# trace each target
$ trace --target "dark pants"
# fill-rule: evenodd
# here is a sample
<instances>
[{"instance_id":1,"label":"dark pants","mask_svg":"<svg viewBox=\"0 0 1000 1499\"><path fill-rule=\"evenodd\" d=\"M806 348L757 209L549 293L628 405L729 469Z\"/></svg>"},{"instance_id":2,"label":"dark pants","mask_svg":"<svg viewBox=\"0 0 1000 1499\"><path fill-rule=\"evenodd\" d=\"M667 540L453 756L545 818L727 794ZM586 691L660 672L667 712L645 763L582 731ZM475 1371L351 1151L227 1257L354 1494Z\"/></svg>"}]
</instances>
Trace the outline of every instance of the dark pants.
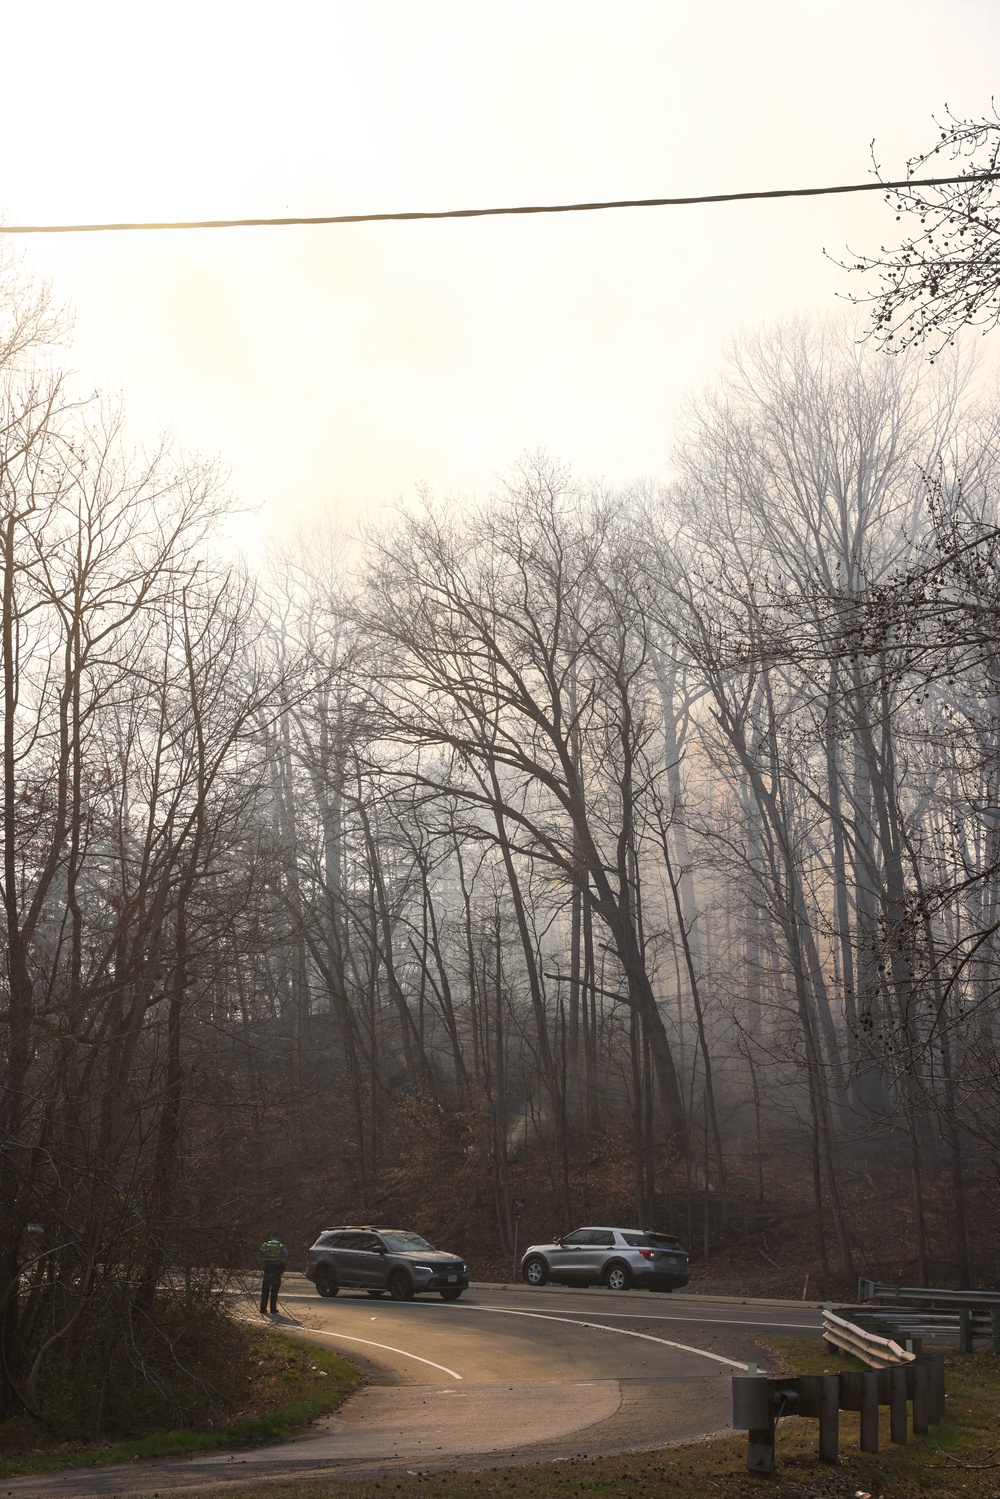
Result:
<instances>
[{"instance_id":1,"label":"dark pants","mask_svg":"<svg viewBox=\"0 0 1000 1499\"><path fill-rule=\"evenodd\" d=\"M272 1314L277 1314L277 1301L284 1267L283 1263L277 1262L264 1263L261 1296L261 1313L266 1314L269 1308ZM270 1304L268 1309L268 1300Z\"/></svg>"}]
</instances>

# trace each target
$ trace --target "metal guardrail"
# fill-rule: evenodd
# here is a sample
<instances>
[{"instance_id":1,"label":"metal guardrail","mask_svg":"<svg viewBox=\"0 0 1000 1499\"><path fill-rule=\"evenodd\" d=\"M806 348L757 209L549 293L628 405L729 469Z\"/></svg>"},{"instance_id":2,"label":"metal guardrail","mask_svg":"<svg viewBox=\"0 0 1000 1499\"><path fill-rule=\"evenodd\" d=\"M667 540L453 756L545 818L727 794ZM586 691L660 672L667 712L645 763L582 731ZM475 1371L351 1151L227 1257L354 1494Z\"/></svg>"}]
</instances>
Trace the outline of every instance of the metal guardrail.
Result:
<instances>
[{"instance_id":1,"label":"metal guardrail","mask_svg":"<svg viewBox=\"0 0 1000 1499\"><path fill-rule=\"evenodd\" d=\"M906 1444L910 1425L908 1405L912 1405L912 1431L921 1435L944 1418L945 1381L943 1357L939 1354L923 1354L885 1368L829 1375L770 1378L757 1376L755 1369L732 1380L733 1428L748 1431L747 1470L768 1475L774 1470L775 1423L785 1414L819 1419L819 1459L834 1464L839 1461L839 1411L847 1410L860 1412L860 1450L873 1453L878 1451L880 1405L890 1407L890 1440L895 1444Z\"/></svg>"},{"instance_id":2,"label":"metal guardrail","mask_svg":"<svg viewBox=\"0 0 1000 1499\"><path fill-rule=\"evenodd\" d=\"M839 1411L847 1410L860 1412L860 1447L863 1452L878 1452L879 1407L890 1407L890 1441L905 1445L909 1428L908 1405L912 1404L912 1431L920 1435L944 1419L945 1379L943 1354L923 1351L918 1345L922 1336L940 1336L943 1331L957 1331L960 1352L971 1352L979 1332L991 1337L995 1351L1000 1352L1000 1292L973 1292L897 1287L862 1279L859 1283L860 1308L823 1311L824 1340L870 1364L868 1371L785 1378L758 1377L755 1364L732 1381L733 1428L748 1431L747 1470L768 1475L774 1470L775 1426L784 1414L818 1418L820 1460L836 1464L839 1460ZM841 1314L846 1311L860 1320L897 1333L916 1347L904 1348L894 1339ZM893 1302L891 1309L874 1305L878 1299ZM912 1298L918 1305L900 1308L898 1303Z\"/></svg>"},{"instance_id":3,"label":"metal guardrail","mask_svg":"<svg viewBox=\"0 0 1000 1499\"><path fill-rule=\"evenodd\" d=\"M823 1312L824 1340L836 1348L854 1355L874 1369L883 1369L914 1362L916 1354L903 1348L894 1340L886 1338L847 1320L828 1309Z\"/></svg>"},{"instance_id":4,"label":"metal guardrail","mask_svg":"<svg viewBox=\"0 0 1000 1499\"><path fill-rule=\"evenodd\" d=\"M971 1310L985 1308L1000 1307L1000 1290L977 1291L921 1287L906 1287L880 1282L865 1278L858 1278L858 1299L860 1303L873 1302L904 1302L914 1305L924 1305L930 1308L939 1307L944 1310L967 1308Z\"/></svg>"},{"instance_id":5,"label":"metal guardrail","mask_svg":"<svg viewBox=\"0 0 1000 1499\"><path fill-rule=\"evenodd\" d=\"M1000 1353L1000 1291L974 1291L921 1287L915 1288L895 1286L862 1278L859 1282L859 1298L862 1304L855 1308L841 1308L841 1313L859 1325L906 1340L928 1337L957 1341L960 1353L972 1353L978 1340L990 1342L993 1352ZM904 1299L911 1305L901 1306Z\"/></svg>"},{"instance_id":6,"label":"metal guardrail","mask_svg":"<svg viewBox=\"0 0 1000 1499\"><path fill-rule=\"evenodd\" d=\"M993 1351L1000 1353L1000 1308L993 1308L990 1314L976 1314L964 1309L952 1314L940 1314L909 1310L880 1310L876 1313L859 1309L839 1309L860 1325L903 1341L926 1338L957 1343L960 1352L969 1353L974 1351L977 1340L992 1345Z\"/></svg>"}]
</instances>

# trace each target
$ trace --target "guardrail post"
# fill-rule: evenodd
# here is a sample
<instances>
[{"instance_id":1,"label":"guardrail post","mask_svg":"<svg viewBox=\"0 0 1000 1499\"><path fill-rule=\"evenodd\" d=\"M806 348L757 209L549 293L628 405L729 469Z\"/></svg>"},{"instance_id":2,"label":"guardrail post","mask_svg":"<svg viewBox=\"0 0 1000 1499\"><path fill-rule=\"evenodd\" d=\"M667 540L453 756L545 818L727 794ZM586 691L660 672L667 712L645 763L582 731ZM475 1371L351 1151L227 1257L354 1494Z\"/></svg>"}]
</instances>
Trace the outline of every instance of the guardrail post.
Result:
<instances>
[{"instance_id":1,"label":"guardrail post","mask_svg":"<svg viewBox=\"0 0 1000 1499\"><path fill-rule=\"evenodd\" d=\"M959 1311L959 1353L971 1353L973 1349L972 1315L969 1307L961 1307Z\"/></svg>"},{"instance_id":2,"label":"guardrail post","mask_svg":"<svg viewBox=\"0 0 1000 1499\"><path fill-rule=\"evenodd\" d=\"M745 1377L735 1376L732 1381L733 1423L734 1429L746 1429L748 1433L746 1465L750 1473L772 1474L774 1467L774 1444L775 1422L769 1382L767 1378L753 1376Z\"/></svg>"},{"instance_id":3,"label":"guardrail post","mask_svg":"<svg viewBox=\"0 0 1000 1499\"><path fill-rule=\"evenodd\" d=\"M902 1366L893 1366L889 1371L890 1437L893 1444L906 1445L908 1438L907 1403L907 1369Z\"/></svg>"},{"instance_id":4,"label":"guardrail post","mask_svg":"<svg viewBox=\"0 0 1000 1499\"><path fill-rule=\"evenodd\" d=\"M775 1429L773 1423L769 1427L748 1430L748 1441L746 1462L747 1472L770 1474L774 1471L774 1457Z\"/></svg>"},{"instance_id":5,"label":"guardrail post","mask_svg":"<svg viewBox=\"0 0 1000 1499\"><path fill-rule=\"evenodd\" d=\"M822 1376L820 1380L819 1401L819 1454L821 1461L837 1464L839 1456L839 1433L840 1379L838 1374Z\"/></svg>"},{"instance_id":6,"label":"guardrail post","mask_svg":"<svg viewBox=\"0 0 1000 1499\"><path fill-rule=\"evenodd\" d=\"M992 1351L997 1354L1000 1354L1000 1306L995 1306L991 1308L991 1329Z\"/></svg>"},{"instance_id":7,"label":"guardrail post","mask_svg":"<svg viewBox=\"0 0 1000 1499\"><path fill-rule=\"evenodd\" d=\"M930 1423L936 1425L943 1421L945 1412L945 1371L943 1354L938 1353L927 1354L928 1384L928 1412Z\"/></svg>"},{"instance_id":8,"label":"guardrail post","mask_svg":"<svg viewBox=\"0 0 1000 1499\"><path fill-rule=\"evenodd\" d=\"M912 1369L913 1385L912 1397L913 1405L912 1425L914 1434L926 1434L929 1428L928 1373L926 1364L919 1362Z\"/></svg>"},{"instance_id":9,"label":"guardrail post","mask_svg":"<svg viewBox=\"0 0 1000 1499\"><path fill-rule=\"evenodd\" d=\"M860 1447L863 1452L878 1453L879 1421L879 1374L875 1371L868 1371L860 1374Z\"/></svg>"}]
</instances>

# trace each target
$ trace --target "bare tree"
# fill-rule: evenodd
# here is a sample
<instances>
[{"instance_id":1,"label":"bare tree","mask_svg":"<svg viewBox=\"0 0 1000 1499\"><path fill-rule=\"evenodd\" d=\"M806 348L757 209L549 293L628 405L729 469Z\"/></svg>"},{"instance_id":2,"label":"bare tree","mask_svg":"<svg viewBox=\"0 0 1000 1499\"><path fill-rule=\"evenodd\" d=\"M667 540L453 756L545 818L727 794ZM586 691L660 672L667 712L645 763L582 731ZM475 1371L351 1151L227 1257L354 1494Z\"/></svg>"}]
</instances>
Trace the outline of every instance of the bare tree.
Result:
<instances>
[{"instance_id":1,"label":"bare tree","mask_svg":"<svg viewBox=\"0 0 1000 1499\"><path fill-rule=\"evenodd\" d=\"M877 253L860 254L848 263L849 268L880 279L882 289L858 300L873 302L874 333L882 346L893 351L928 342L932 358L966 326L994 327L1000 317L1000 228L996 204L1000 174L1000 117L994 112L972 119L960 118L949 110L937 124L937 143L907 162L906 179L954 175L960 180L927 187L919 183L886 190L886 200L897 222L916 222L917 228L896 247L881 247Z\"/></svg>"}]
</instances>

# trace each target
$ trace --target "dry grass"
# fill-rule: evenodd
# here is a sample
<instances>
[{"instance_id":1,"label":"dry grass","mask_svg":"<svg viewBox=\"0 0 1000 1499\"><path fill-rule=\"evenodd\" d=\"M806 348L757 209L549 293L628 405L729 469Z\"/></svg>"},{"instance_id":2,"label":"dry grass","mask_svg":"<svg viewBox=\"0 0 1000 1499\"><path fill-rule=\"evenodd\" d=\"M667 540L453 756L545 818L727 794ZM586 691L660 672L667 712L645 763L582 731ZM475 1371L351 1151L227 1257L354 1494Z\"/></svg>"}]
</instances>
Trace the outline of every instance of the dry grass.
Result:
<instances>
[{"instance_id":1,"label":"dry grass","mask_svg":"<svg viewBox=\"0 0 1000 1499\"><path fill-rule=\"evenodd\" d=\"M230 1400L222 1410L207 1403L201 1418L181 1428L139 1430L121 1441L67 1439L27 1417L14 1418L0 1425L1 1477L106 1465L250 1445L259 1445L295 1435L315 1419L335 1409L362 1380L356 1368L328 1350L294 1342L280 1334L241 1330L240 1352L245 1355L237 1401Z\"/></svg>"}]
</instances>

